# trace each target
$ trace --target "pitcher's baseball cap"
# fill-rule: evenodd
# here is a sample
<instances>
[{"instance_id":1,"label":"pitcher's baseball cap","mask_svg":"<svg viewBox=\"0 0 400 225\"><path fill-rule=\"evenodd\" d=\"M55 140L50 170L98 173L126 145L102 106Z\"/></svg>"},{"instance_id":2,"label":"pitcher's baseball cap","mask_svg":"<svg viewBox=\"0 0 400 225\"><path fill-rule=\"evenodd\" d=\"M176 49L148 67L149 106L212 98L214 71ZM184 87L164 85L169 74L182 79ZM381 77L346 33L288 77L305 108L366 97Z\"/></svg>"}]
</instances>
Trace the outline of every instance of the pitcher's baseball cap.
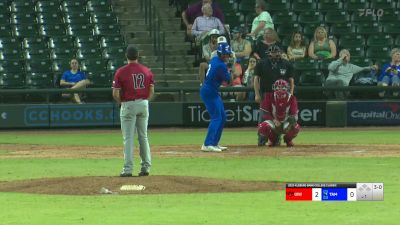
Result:
<instances>
[{"instance_id":1,"label":"pitcher's baseball cap","mask_svg":"<svg viewBox=\"0 0 400 225\"><path fill-rule=\"evenodd\" d=\"M126 53L126 57L130 60L136 60L138 57L138 49L133 45L131 44L127 46Z\"/></svg>"}]
</instances>

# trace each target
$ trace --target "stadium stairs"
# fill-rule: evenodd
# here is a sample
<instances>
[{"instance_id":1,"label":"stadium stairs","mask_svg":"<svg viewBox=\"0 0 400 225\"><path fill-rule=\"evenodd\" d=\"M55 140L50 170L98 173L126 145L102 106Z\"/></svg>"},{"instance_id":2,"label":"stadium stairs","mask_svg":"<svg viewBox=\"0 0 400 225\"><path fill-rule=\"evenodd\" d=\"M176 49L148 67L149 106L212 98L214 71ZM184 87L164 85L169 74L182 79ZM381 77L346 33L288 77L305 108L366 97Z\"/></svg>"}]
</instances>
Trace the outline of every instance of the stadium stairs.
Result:
<instances>
[{"instance_id":1,"label":"stadium stairs","mask_svg":"<svg viewBox=\"0 0 400 225\"><path fill-rule=\"evenodd\" d=\"M140 11L140 0L120 0L113 3L114 12L117 14L121 26L121 30L125 37L127 44L134 44L140 49L140 62L151 68L155 75L156 87L199 87L199 82L197 78L198 68L193 67L194 56L187 53L190 48L190 43L185 42L185 31L180 29L182 19L175 17L175 12L173 7L169 6L168 1L162 0L153 0L152 3L155 7L160 17L160 26L161 32L165 32L166 44L165 50L166 56L166 64L165 73L163 73L162 62L161 56L157 56L154 51L153 40L150 35L150 28L145 21L145 13ZM156 101L175 101L179 100L178 93L161 93L156 95ZM186 100L199 100L198 93L189 93L183 96Z\"/></svg>"}]
</instances>

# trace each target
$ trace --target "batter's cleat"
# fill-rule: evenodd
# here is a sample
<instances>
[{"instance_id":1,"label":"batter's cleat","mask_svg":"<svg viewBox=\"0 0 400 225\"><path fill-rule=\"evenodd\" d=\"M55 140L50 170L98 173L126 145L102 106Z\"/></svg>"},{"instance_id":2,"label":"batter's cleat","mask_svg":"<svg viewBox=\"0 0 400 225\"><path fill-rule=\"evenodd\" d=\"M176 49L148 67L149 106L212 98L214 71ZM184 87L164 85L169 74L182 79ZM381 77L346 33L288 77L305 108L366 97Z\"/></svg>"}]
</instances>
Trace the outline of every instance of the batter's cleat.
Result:
<instances>
[{"instance_id":1,"label":"batter's cleat","mask_svg":"<svg viewBox=\"0 0 400 225\"><path fill-rule=\"evenodd\" d=\"M145 172L141 171L138 175L140 177L145 176L149 176L149 172Z\"/></svg>"},{"instance_id":2,"label":"batter's cleat","mask_svg":"<svg viewBox=\"0 0 400 225\"><path fill-rule=\"evenodd\" d=\"M259 135L258 136L258 146L265 146L267 141L265 136Z\"/></svg>"},{"instance_id":3,"label":"batter's cleat","mask_svg":"<svg viewBox=\"0 0 400 225\"><path fill-rule=\"evenodd\" d=\"M218 147L221 151L225 151L229 148L227 147L225 147L223 146L218 145L215 147Z\"/></svg>"},{"instance_id":4,"label":"batter's cleat","mask_svg":"<svg viewBox=\"0 0 400 225\"><path fill-rule=\"evenodd\" d=\"M219 146L207 146L203 145L201 148L202 151L207 152L220 152L223 151L219 148L217 147Z\"/></svg>"},{"instance_id":5,"label":"batter's cleat","mask_svg":"<svg viewBox=\"0 0 400 225\"><path fill-rule=\"evenodd\" d=\"M120 177L132 177L132 173L128 173L122 172L121 174L120 172Z\"/></svg>"}]
</instances>

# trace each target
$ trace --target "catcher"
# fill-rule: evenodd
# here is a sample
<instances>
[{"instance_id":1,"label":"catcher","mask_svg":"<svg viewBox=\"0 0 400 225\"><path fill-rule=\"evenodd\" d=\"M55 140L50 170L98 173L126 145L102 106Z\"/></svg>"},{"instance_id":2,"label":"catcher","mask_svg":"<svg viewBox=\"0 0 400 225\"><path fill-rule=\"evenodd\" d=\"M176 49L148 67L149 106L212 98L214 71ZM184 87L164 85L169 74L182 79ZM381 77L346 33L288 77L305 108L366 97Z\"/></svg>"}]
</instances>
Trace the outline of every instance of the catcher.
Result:
<instances>
[{"instance_id":1,"label":"catcher","mask_svg":"<svg viewBox=\"0 0 400 225\"><path fill-rule=\"evenodd\" d=\"M264 121L259 124L258 129L259 134L261 138L265 138L265 141L269 140L269 146L272 147L276 142L277 136L284 133L284 141L288 147L294 147L293 140L299 132L301 126L297 123L298 117L298 108L297 101L296 97L290 94L289 90L289 86L287 81L281 79L274 82L273 87L273 92L267 92L261 104L260 109L264 112L263 119Z\"/></svg>"}]
</instances>

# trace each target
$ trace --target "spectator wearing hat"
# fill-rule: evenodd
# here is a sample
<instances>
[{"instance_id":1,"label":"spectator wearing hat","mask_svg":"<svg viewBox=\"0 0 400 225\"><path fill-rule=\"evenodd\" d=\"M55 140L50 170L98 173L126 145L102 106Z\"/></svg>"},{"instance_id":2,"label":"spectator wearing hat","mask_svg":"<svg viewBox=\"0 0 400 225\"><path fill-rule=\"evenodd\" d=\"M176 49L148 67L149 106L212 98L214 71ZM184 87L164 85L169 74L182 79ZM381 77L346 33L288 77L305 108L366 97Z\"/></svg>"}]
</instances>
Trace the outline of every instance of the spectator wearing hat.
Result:
<instances>
[{"instance_id":1,"label":"spectator wearing hat","mask_svg":"<svg viewBox=\"0 0 400 225\"><path fill-rule=\"evenodd\" d=\"M231 43L232 49L235 53L237 62L242 64L246 61L247 61L250 55L252 50L251 46L251 42L243 38L246 33L245 29L242 27L235 27L232 31L232 33L233 39Z\"/></svg>"},{"instance_id":2,"label":"spectator wearing hat","mask_svg":"<svg viewBox=\"0 0 400 225\"><path fill-rule=\"evenodd\" d=\"M211 4L212 8L212 16L217 18L222 22L220 23L224 23L224 16L221 9L218 4L217 4L211 0L201 0L189 6L186 10L182 12L182 19L186 27L187 31L187 35L191 36L193 24L196 18L203 15L202 8L204 4Z\"/></svg>"},{"instance_id":3,"label":"spectator wearing hat","mask_svg":"<svg viewBox=\"0 0 400 225\"><path fill-rule=\"evenodd\" d=\"M256 0L255 11L257 16L254 19L252 23L251 31L248 35L256 39L264 34L265 30L265 29L269 28L274 29L274 26L272 18L270 14L266 10L266 4L264 0Z\"/></svg>"},{"instance_id":4,"label":"spectator wearing hat","mask_svg":"<svg viewBox=\"0 0 400 225\"><path fill-rule=\"evenodd\" d=\"M192 29L192 34L196 39L201 41L206 36L209 31L213 29L217 29L219 32L219 34L224 34L225 31L222 23L217 17L213 17L213 10L211 4L203 4L202 9L203 15L196 18L191 29Z\"/></svg>"}]
</instances>

